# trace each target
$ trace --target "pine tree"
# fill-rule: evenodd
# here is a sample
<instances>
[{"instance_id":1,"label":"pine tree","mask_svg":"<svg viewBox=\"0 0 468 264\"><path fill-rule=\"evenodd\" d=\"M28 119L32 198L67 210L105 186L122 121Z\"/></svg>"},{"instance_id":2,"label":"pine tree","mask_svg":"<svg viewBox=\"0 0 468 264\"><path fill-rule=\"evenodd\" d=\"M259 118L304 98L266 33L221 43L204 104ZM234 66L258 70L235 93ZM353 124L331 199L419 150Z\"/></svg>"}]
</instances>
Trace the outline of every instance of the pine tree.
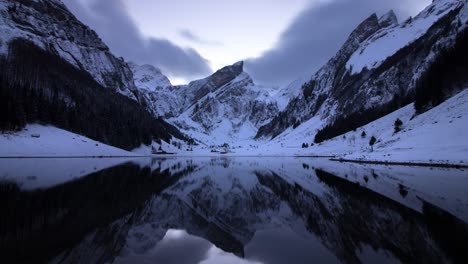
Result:
<instances>
[{"instance_id":1,"label":"pine tree","mask_svg":"<svg viewBox=\"0 0 468 264\"><path fill-rule=\"evenodd\" d=\"M373 153L373 147L376 142L376 138L373 136L372 136L369 142L369 145L371 146L371 150Z\"/></svg>"},{"instance_id":2,"label":"pine tree","mask_svg":"<svg viewBox=\"0 0 468 264\"><path fill-rule=\"evenodd\" d=\"M398 118L397 118L394 123L394 129L395 133L397 133L401 131L401 127L403 124L403 122Z\"/></svg>"}]
</instances>

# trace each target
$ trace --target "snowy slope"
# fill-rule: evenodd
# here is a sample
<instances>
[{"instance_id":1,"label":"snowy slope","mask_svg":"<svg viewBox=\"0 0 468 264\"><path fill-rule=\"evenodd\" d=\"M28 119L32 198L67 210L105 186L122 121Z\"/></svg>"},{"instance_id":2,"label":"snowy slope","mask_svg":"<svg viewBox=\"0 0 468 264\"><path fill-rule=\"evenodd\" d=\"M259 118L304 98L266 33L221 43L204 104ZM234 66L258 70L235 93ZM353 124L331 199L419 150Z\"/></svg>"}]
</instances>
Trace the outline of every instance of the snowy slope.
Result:
<instances>
[{"instance_id":1,"label":"snowy slope","mask_svg":"<svg viewBox=\"0 0 468 264\"><path fill-rule=\"evenodd\" d=\"M147 106L148 111L152 113L154 116L166 118L172 117L176 114L180 113L183 103L181 94L175 92L169 79L157 68L152 65L138 65L133 63L129 63L133 73L134 82L145 102Z\"/></svg>"},{"instance_id":2,"label":"snowy slope","mask_svg":"<svg viewBox=\"0 0 468 264\"><path fill-rule=\"evenodd\" d=\"M137 156L138 154L133 153L101 143L80 135L76 134L51 126L44 126L36 124L29 124L22 131L0 134L0 157L91 157L104 156L108 157L127 156Z\"/></svg>"},{"instance_id":3,"label":"snowy slope","mask_svg":"<svg viewBox=\"0 0 468 264\"><path fill-rule=\"evenodd\" d=\"M286 110L285 109L290 101L294 98L299 96L301 92L301 89L304 83L306 83L310 78L311 77L306 78L304 77L296 80L292 82L286 86L280 89L273 95L274 99L275 100L276 100L280 111Z\"/></svg>"},{"instance_id":4,"label":"snowy slope","mask_svg":"<svg viewBox=\"0 0 468 264\"><path fill-rule=\"evenodd\" d=\"M355 159L398 162L426 162L435 163L468 164L468 139L466 132L468 121L468 88L438 106L420 115L415 115L413 103L356 130L335 138L313 147L304 152L315 155L336 155L348 159ZM397 118L403 121L402 131L394 134L394 123ZM371 136L376 137L377 141L372 152L369 142ZM368 135L363 139L361 135L363 130Z\"/></svg>"}]
</instances>

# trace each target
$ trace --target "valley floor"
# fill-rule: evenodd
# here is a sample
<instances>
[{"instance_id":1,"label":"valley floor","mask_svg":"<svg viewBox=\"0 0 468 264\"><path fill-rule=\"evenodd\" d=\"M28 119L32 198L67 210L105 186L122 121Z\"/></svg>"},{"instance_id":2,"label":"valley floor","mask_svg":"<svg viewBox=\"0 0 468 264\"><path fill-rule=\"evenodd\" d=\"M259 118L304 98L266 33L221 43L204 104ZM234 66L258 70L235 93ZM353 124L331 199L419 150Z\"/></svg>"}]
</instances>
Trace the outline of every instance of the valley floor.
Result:
<instances>
[{"instance_id":1,"label":"valley floor","mask_svg":"<svg viewBox=\"0 0 468 264\"><path fill-rule=\"evenodd\" d=\"M304 123L296 129L291 129L270 141L245 140L240 142L230 142L230 149L212 146L208 143L195 146L188 146L181 142L174 141L170 144L163 142L162 148L165 152L180 156L332 156L338 159L369 162L408 163L445 164L468 166L468 88L438 106L420 115L415 115L413 103L356 130L322 143L312 145L316 132L323 124L318 118L314 118ZM50 126L31 124L20 132L0 134L0 157L95 157L152 156L152 146L143 146L130 152L100 143L79 135ZM394 123L398 117L402 122L401 131L395 134ZM369 140L373 136L378 140L372 148L369 144ZM312 146L308 148L301 148L303 142ZM153 147L157 150L161 145L154 143ZM364 130L366 134L365 138L360 135Z\"/></svg>"}]
</instances>

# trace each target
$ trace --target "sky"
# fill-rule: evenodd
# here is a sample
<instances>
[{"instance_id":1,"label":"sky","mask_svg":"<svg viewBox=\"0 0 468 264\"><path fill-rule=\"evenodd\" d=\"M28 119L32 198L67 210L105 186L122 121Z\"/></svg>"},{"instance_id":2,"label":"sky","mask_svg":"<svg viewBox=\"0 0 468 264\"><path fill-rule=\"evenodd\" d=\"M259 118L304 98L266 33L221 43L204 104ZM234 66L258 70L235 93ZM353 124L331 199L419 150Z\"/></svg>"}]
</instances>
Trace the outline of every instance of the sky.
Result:
<instances>
[{"instance_id":1,"label":"sky","mask_svg":"<svg viewBox=\"0 0 468 264\"><path fill-rule=\"evenodd\" d=\"M354 27L373 13L382 15L392 8L401 20L416 14L429 4L431 0L247 0L228 1L224 0L62 0L77 17L96 31L115 54L138 64L151 64L161 69L170 79L173 84L180 84L205 77L221 67L232 64L241 60L245 60L245 69L258 84L282 87L300 77L310 76L331 57L336 53Z\"/></svg>"}]
</instances>

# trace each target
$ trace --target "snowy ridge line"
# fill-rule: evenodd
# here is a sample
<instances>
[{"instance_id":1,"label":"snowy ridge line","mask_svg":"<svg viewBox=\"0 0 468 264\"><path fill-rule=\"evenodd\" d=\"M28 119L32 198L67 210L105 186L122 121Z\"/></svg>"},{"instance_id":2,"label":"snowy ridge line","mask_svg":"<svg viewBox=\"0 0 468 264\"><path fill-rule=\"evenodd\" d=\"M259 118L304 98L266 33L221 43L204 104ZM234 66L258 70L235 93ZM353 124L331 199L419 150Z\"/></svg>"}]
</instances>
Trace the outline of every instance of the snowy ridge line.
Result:
<instances>
[{"instance_id":1,"label":"snowy ridge line","mask_svg":"<svg viewBox=\"0 0 468 264\"><path fill-rule=\"evenodd\" d=\"M365 68L369 69L376 68L399 50L412 43L428 32L433 25L451 11L461 7L462 2L457 0L455 1L435 1L414 18L408 21L393 27L381 29L368 38L361 46L351 57L346 64L346 68L354 74L361 72Z\"/></svg>"}]
</instances>

